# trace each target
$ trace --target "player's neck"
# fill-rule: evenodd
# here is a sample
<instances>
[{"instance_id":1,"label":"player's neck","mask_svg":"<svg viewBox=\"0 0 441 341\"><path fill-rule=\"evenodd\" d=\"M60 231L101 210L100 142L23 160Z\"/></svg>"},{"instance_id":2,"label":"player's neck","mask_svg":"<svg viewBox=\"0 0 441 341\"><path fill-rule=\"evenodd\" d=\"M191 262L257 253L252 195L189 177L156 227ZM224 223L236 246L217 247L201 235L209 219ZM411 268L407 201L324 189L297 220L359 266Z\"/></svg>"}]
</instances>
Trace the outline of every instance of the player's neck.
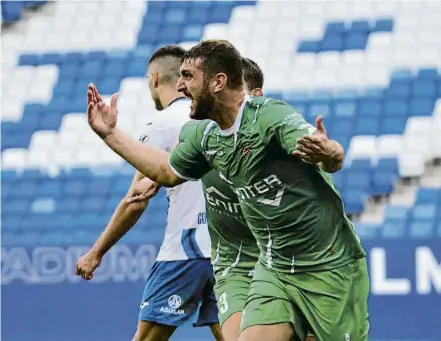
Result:
<instances>
[{"instance_id":1,"label":"player's neck","mask_svg":"<svg viewBox=\"0 0 441 341\"><path fill-rule=\"evenodd\" d=\"M168 89L163 91L160 97L161 104L164 109L171 105L174 102L178 99L180 98L184 98L185 96L181 93L173 89Z\"/></svg>"},{"instance_id":2,"label":"player's neck","mask_svg":"<svg viewBox=\"0 0 441 341\"><path fill-rule=\"evenodd\" d=\"M220 129L225 130L231 128L234 124L246 94L241 91L230 91L223 96L218 98L217 104L215 109L212 114L213 116L211 119L219 125Z\"/></svg>"}]
</instances>

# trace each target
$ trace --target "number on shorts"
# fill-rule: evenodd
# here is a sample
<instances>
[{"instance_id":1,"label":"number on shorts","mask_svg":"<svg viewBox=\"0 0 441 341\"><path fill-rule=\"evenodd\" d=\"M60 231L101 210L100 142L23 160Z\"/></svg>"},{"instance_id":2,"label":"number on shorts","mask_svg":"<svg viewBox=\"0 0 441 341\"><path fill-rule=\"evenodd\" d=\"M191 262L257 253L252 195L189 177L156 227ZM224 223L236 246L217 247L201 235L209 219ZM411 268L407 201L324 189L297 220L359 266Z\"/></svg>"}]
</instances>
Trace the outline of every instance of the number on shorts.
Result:
<instances>
[{"instance_id":1,"label":"number on shorts","mask_svg":"<svg viewBox=\"0 0 441 341\"><path fill-rule=\"evenodd\" d=\"M224 314L225 313L228 311L228 307L227 296L225 292L219 296L220 313Z\"/></svg>"}]
</instances>

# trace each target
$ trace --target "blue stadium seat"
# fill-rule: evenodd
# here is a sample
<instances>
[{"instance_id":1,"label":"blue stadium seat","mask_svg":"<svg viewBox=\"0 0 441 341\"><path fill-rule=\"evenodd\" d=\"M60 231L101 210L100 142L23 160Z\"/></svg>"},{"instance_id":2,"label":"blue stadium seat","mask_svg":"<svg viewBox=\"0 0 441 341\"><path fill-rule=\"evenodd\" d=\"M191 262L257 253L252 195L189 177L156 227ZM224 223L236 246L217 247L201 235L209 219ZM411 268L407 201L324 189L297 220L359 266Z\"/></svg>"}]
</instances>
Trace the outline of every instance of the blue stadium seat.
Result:
<instances>
[{"instance_id":1,"label":"blue stadium seat","mask_svg":"<svg viewBox=\"0 0 441 341\"><path fill-rule=\"evenodd\" d=\"M346 211L348 214L359 213L363 210L364 204L364 203L367 198L366 192L364 190L354 189L348 189L343 192L343 200L345 204Z\"/></svg>"},{"instance_id":2,"label":"blue stadium seat","mask_svg":"<svg viewBox=\"0 0 441 341\"><path fill-rule=\"evenodd\" d=\"M438 80L440 75L437 69L435 68L423 68L419 70L416 77L418 78L416 79L431 80Z\"/></svg>"},{"instance_id":3,"label":"blue stadium seat","mask_svg":"<svg viewBox=\"0 0 441 341\"><path fill-rule=\"evenodd\" d=\"M437 211L437 205L435 204L418 204L413 207L412 213L412 217L414 220L427 221L434 221L436 217Z\"/></svg>"},{"instance_id":4,"label":"blue stadium seat","mask_svg":"<svg viewBox=\"0 0 441 341\"><path fill-rule=\"evenodd\" d=\"M344 47L344 39L341 35L333 34L328 34L330 35L325 35L321 42L320 47L320 51L342 51Z\"/></svg>"},{"instance_id":5,"label":"blue stadium seat","mask_svg":"<svg viewBox=\"0 0 441 341\"><path fill-rule=\"evenodd\" d=\"M41 197L49 197L56 198L62 195L62 183L56 180L47 180L45 181L41 182L37 189L37 190L36 194Z\"/></svg>"},{"instance_id":6,"label":"blue stadium seat","mask_svg":"<svg viewBox=\"0 0 441 341\"><path fill-rule=\"evenodd\" d=\"M334 110L335 116L340 117L345 117L350 118L354 117L357 108L355 103L348 102L345 102L341 103L337 103L334 108Z\"/></svg>"},{"instance_id":7,"label":"blue stadium seat","mask_svg":"<svg viewBox=\"0 0 441 341\"><path fill-rule=\"evenodd\" d=\"M373 172L372 179L373 188L372 190L372 194L377 195L382 195L390 193L393 191L394 185L398 178L398 171L382 170L381 169Z\"/></svg>"},{"instance_id":8,"label":"blue stadium seat","mask_svg":"<svg viewBox=\"0 0 441 341\"><path fill-rule=\"evenodd\" d=\"M371 177L370 170L352 170L351 168L351 171L347 173L346 177L346 181L345 185L346 189L361 189L367 192L369 192L369 191L371 187Z\"/></svg>"},{"instance_id":9,"label":"blue stadium seat","mask_svg":"<svg viewBox=\"0 0 441 341\"><path fill-rule=\"evenodd\" d=\"M18 65L23 66L35 66L39 64L39 56L36 54L21 54L19 58Z\"/></svg>"},{"instance_id":10,"label":"blue stadium seat","mask_svg":"<svg viewBox=\"0 0 441 341\"><path fill-rule=\"evenodd\" d=\"M371 30L369 22L366 20L356 20L352 22L350 27L349 32L354 33L359 33L365 35L367 35L370 31Z\"/></svg>"},{"instance_id":11,"label":"blue stadium seat","mask_svg":"<svg viewBox=\"0 0 441 341\"><path fill-rule=\"evenodd\" d=\"M321 115L324 117L330 116L331 114L331 106L326 104L314 104L310 106L310 110L308 115L310 119L314 119L318 116Z\"/></svg>"},{"instance_id":12,"label":"blue stadium seat","mask_svg":"<svg viewBox=\"0 0 441 341\"><path fill-rule=\"evenodd\" d=\"M198 41L201 39L203 31L203 26L201 25L189 25L184 28L184 29L182 37L182 40L187 41Z\"/></svg>"},{"instance_id":13,"label":"blue stadium seat","mask_svg":"<svg viewBox=\"0 0 441 341\"><path fill-rule=\"evenodd\" d=\"M375 24L372 29L372 32L392 32L393 30L393 19L380 19L375 22Z\"/></svg>"},{"instance_id":14,"label":"blue stadium seat","mask_svg":"<svg viewBox=\"0 0 441 341\"><path fill-rule=\"evenodd\" d=\"M365 99L360 102L360 105L358 113L360 116L369 117L379 117L383 112L383 110L382 101L375 99Z\"/></svg>"},{"instance_id":15,"label":"blue stadium seat","mask_svg":"<svg viewBox=\"0 0 441 341\"><path fill-rule=\"evenodd\" d=\"M298 53L315 53L319 52L320 46L320 42L311 40L307 41L303 41L299 43L297 50Z\"/></svg>"},{"instance_id":16,"label":"blue stadium seat","mask_svg":"<svg viewBox=\"0 0 441 341\"><path fill-rule=\"evenodd\" d=\"M112 182L110 179L98 179L94 178L88 185L88 189L87 191L88 195L93 196L105 196L109 194L111 192Z\"/></svg>"},{"instance_id":17,"label":"blue stadium seat","mask_svg":"<svg viewBox=\"0 0 441 341\"><path fill-rule=\"evenodd\" d=\"M387 99L396 100L405 100L409 98L411 94L411 84L407 82L392 82L386 91L386 97Z\"/></svg>"},{"instance_id":18,"label":"blue stadium seat","mask_svg":"<svg viewBox=\"0 0 441 341\"><path fill-rule=\"evenodd\" d=\"M57 212L68 213L72 213L80 211L80 200L77 198L70 198L69 196L69 198L61 200L62 201L57 202L57 206L56 208Z\"/></svg>"},{"instance_id":19,"label":"blue stadium seat","mask_svg":"<svg viewBox=\"0 0 441 341\"><path fill-rule=\"evenodd\" d=\"M34 197L37 192L37 186L34 180L22 180L15 186L14 190L11 194L11 197L18 197L31 200L30 199Z\"/></svg>"},{"instance_id":20,"label":"blue stadium seat","mask_svg":"<svg viewBox=\"0 0 441 341\"><path fill-rule=\"evenodd\" d=\"M362 97L363 100L376 99L383 99L384 95L384 89L375 87L369 87L365 89L365 90Z\"/></svg>"},{"instance_id":21,"label":"blue stadium seat","mask_svg":"<svg viewBox=\"0 0 441 341\"><path fill-rule=\"evenodd\" d=\"M388 239L402 238L406 236L406 223L405 221L395 220L386 220L381 229L381 234L383 238Z\"/></svg>"},{"instance_id":22,"label":"blue stadium seat","mask_svg":"<svg viewBox=\"0 0 441 341\"><path fill-rule=\"evenodd\" d=\"M440 204L441 198L441 190L436 188L420 188L417 193L416 202L416 204L432 204L436 205Z\"/></svg>"},{"instance_id":23,"label":"blue stadium seat","mask_svg":"<svg viewBox=\"0 0 441 341\"><path fill-rule=\"evenodd\" d=\"M187 19L189 23L194 24L204 24L208 22L209 12L209 8L195 8L188 13L188 17ZM199 38L198 40L194 40L196 41L200 40Z\"/></svg>"},{"instance_id":24,"label":"blue stadium seat","mask_svg":"<svg viewBox=\"0 0 441 341\"><path fill-rule=\"evenodd\" d=\"M10 215L12 216L2 217L1 222L2 233L3 232L12 232L17 231L19 230L21 226L22 216L18 215Z\"/></svg>"},{"instance_id":25,"label":"blue stadium seat","mask_svg":"<svg viewBox=\"0 0 441 341\"><path fill-rule=\"evenodd\" d=\"M389 205L385 207L384 215L384 219L387 221L395 220L402 221L406 222L408 218L409 212L408 208L404 206L395 206Z\"/></svg>"},{"instance_id":26,"label":"blue stadium seat","mask_svg":"<svg viewBox=\"0 0 441 341\"><path fill-rule=\"evenodd\" d=\"M410 237L416 239L425 238L429 238L433 237L434 229L434 223L432 222L421 222L417 221L409 224L409 230L408 232Z\"/></svg>"},{"instance_id":27,"label":"blue stadium seat","mask_svg":"<svg viewBox=\"0 0 441 341\"><path fill-rule=\"evenodd\" d=\"M355 134L358 135L379 135L380 133L380 123L378 118L372 117L360 117L357 121L357 122L355 126Z\"/></svg>"},{"instance_id":28,"label":"blue stadium seat","mask_svg":"<svg viewBox=\"0 0 441 341\"><path fill-rule=\"evenodd\" d=\"M384 112L386 116L393 117L398 117L402 119L403 119L408 116L408 110L409 112L407 101L405 100L387 100L386 102L385 100Z\"/></svg>"},{"instance_id":29,"label":"blue stadium seat","mask_svg":"<svg viewBox=\"0 0 441 341\"><path fill-rule=\"evenodd\" d=\"M335 117L330 121L330 125L328 129L328 133L329 133L331 137L339 136L344 135L350 133L352 133L353 129L353 120L349 117L350 118L342 117Z\"/></svg>"},{"instance_id":30,"label":"blue stadium seat","mask_svg":"<svg viewBox=\"0 0 441 341\"><path fill-rule=\"evenodd\" d=\"M355 159L357 160L353 160L350 166L351 171L352 170L359 171L370 171L372 167L372 163L370 159Z\"/></svg>"},{"instance_id":31,"label":"blue stadium seat","mask_svg":"<svg viewBox=\"0 0 441 341\"><path fill-rule=\"evenodd\" d=\"M342 21L332 21L334 22L329 22L326 24L325 31L324 35L344 35L346 32L346 26L344 22Z\"/></svg>"},{"instance_id":32,"label":"blue stadium seat","mask_svg":"<svg viewBox=\"0 0 441 341\"><path fill-rule=\"evenodd\" d=\"M1 183L12 183L16 181L18 177L17 174L18 173L14 170L1 170Z\"/></svg>"},{"instance_id":33,"label":"blue stadium seat","mask_svg":"<svg viewBox=\"0 0 441 341\"><path fill-rule=\"evenodd\" d=\"M434 106L434 101L425 99L426 100L417 99L413 99L410 104L410 116L431 116Z\"/></svg>"},{"instance_id":34,"label":"blue stadium seat","mask_svg":"<svg viewBox=\"0 0 441 341\"><path fill-rule=\"evenodd\" d=\"M355 229L357 234L362 240L367 239L374 238L378 236L381 229L380 225L369 223L358 223L355 225Z\"/></svg>"},{"instance_id":35,"label":"blue stadium seat","mask_svg":"<svg viewBox=\"0 0 441 341\"><path fill-rule=\"evenodd\" d=\"M413 81L412 88L412 96L417 99L425 99L434 100L437 95L437 80L425 79L416 79Z\"/></svg>"},{"instance_id":36,"label":"blue stadium seat","mask_svg":"<svg viewBox=\"0 0 441 341\"><path fill-rule=\"evenodd\" d=\"M393 134L399 134L399 135L403 134L405 129L406 123L406 121L401 118L393 118L385 117L381 122L380 130L380 134L382 135Z\"/></svg>"},{"instance_id":37,"label":"blue stadium seat","mask_svg":"<svg viewBox=\"0 0 441 341\"><path fill-rule=\"evenodd\" d=\"M344 50L364 50L366 47L368 39L368 35L359 32L355 32L347 35L344 44Z\"/></svg>"}]
</instances>

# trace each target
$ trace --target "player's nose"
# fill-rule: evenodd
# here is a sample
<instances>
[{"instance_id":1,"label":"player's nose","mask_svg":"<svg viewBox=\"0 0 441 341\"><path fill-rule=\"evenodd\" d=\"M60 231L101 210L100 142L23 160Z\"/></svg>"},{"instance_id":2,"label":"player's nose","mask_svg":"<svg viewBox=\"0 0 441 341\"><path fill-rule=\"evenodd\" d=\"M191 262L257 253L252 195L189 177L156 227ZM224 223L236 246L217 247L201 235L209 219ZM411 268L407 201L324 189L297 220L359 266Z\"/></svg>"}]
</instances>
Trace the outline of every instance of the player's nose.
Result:
<instances>
[{"instance_id":1,"label":"player's nose","mask_svg":"<svg viewBox=\"0 0 441 341\"><path fill-rule=\"evenodd\" d=\"M185 85L185 81L184 83L183 77L181 77L178 79L177 86L177 91L180 92L184 92L186 88Z\"/></svg>"}]
</instances>

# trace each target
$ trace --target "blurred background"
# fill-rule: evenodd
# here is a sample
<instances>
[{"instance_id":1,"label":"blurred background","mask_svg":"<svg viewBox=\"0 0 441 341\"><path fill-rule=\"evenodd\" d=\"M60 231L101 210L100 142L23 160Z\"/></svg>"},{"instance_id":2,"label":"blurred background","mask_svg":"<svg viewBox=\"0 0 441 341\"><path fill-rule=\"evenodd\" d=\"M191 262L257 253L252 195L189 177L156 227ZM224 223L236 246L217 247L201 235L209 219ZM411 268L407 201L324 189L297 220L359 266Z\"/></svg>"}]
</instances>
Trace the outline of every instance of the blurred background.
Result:
<instances>
[{"instance_id":1,"label":"blurred background","mask_svg":"<svg viewBox=\"0 0 441 341\"><path fill-rule=\"evenodd\" d=\"M111 341L130 340L135 330L139 305L146 278L161 242L168 202L162 190L134 229L106 256L94 279L87 283L74 276L74 266L77 259L96 239L130 184L134 170L108 148L89 129L84 115L87 84L94 81L103 95L120 92L119 125L136 138L150 115L157 115L144 78L148 59L157 47L170 43L190 47L204 38L230 39L243 55L255 60L265 72L265 92L267 96L281 98L295 106L311 123L318 114L323 114L329 135L343 144L347 154L345 168L334 176L368 254L372 293L370 299L371 341L441 341L441 1L319 1L2 1L1 68L1 278L2 338L6 341ZM172 341L211 340L208 330L188 327L178 330Z\"/></svg>"}]
</instances>

